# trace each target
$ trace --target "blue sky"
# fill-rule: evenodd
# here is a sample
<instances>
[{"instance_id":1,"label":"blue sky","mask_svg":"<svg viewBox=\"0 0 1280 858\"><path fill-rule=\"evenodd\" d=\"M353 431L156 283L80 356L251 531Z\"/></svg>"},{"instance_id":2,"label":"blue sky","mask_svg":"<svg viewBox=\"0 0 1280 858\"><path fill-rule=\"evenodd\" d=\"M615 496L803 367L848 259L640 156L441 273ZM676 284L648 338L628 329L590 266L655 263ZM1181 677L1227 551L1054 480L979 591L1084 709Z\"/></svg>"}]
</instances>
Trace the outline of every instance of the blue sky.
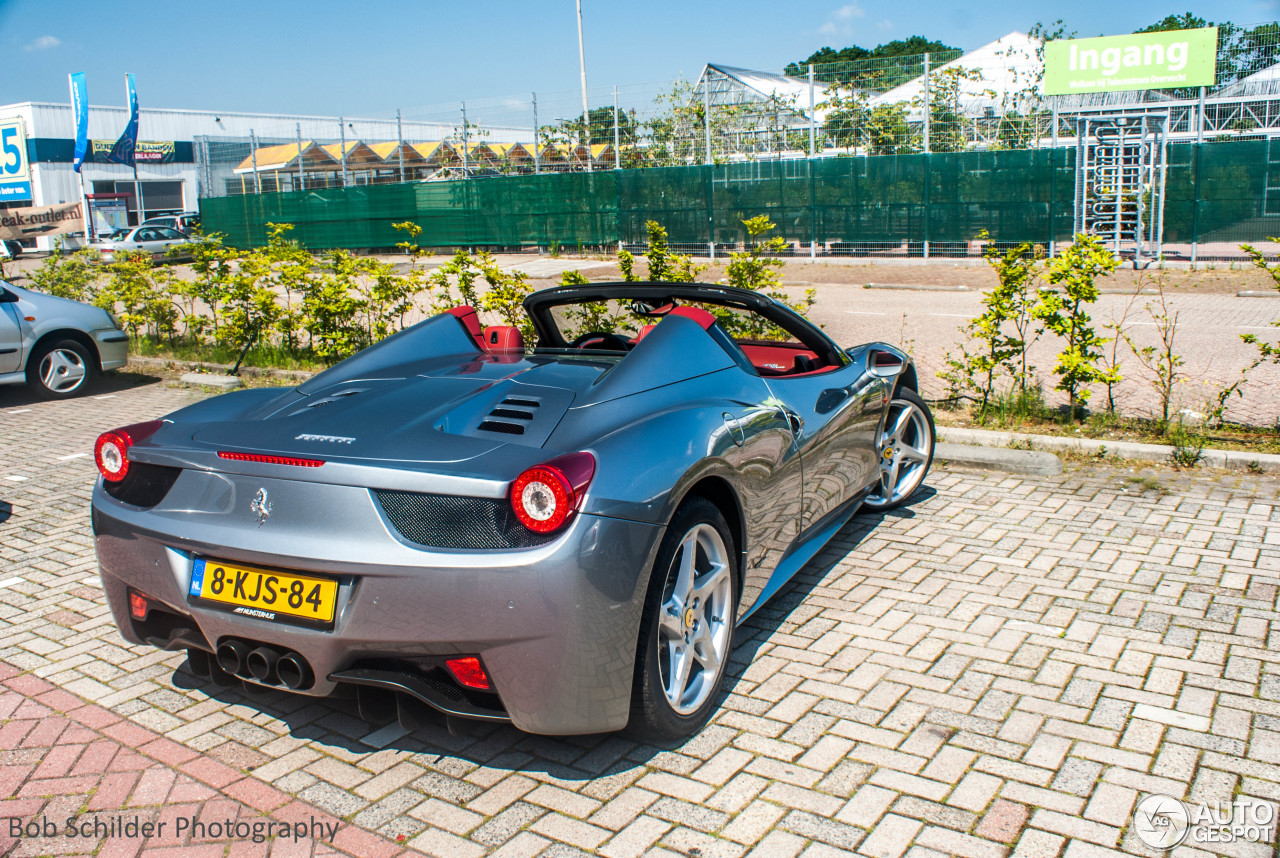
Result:
<instances>
[{"instance_id":1,"label":"blue sky","mask_svg":"<svg viewBox=\"0 0 1280 858\"><path fill-rule=\"evenodd\" d=\"M580 113L576 19L574 1L465 3L418 0L310 0L304 3L232 0L208 3L114 4L76 0L0 0L0 43L9 58L0 86L0 102L68 100L67 73L87 71L91 104L124 104L123 72L135 72L142 106L357 116L389 116L402 106L406 115L427 118L454 110L459 99L493 110L505 104L514 117L526 110L529 91L538 91L544 115ZM697 75L705 61L774 70L823 46L873 45L916 34L972 49L1013 30L1061 17L1082 36L1127 32L1171 14L1189 11L1210 19L1252 24L1280 18L1280 0L1171 0L1037 2L972 4L950 0L780 0L606 2L583 0L587 67L592 106L612 102L611 85L624 86L623 102L650 97L658 82Z\"/></svg>"}]
</instances>

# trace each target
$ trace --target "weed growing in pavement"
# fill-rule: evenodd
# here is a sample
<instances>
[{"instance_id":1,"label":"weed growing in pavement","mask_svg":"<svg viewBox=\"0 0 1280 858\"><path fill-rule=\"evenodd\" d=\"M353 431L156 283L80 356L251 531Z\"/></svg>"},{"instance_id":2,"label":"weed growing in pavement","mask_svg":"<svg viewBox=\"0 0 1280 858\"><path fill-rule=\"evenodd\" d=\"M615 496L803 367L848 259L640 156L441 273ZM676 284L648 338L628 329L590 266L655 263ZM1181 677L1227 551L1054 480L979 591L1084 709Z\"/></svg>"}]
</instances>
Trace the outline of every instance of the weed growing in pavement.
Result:
<instances>
[{"instance_id":1,"label":"weed growing in pavement","mask_svg":"<svg viewBox=\"0 0 1280 858\"><path fill-rule=\"evenodd\" d=\"M1161 482L1151 477L1143 475L1130 475L1125 478L1126 484L1141 488L1142 493L1149 491L1154 492L1161 497L1165 496L1168 492L1168 488Z\"/></svg>"},{"instance_id":2,"label":"weed growing in pavement","mask_svg":"<svg viewBox=\"0 0 1280 858\"><path fill-rule=\"evenodd\" d=\"M1203 451L1206 439L1202 432L1189 431L1180 419L1175 427L1168 433L1168 438L1173 448L1170 457L1174 465L1181 468L1194 468L1203 458Z\"/></svg>"}]
</instances>

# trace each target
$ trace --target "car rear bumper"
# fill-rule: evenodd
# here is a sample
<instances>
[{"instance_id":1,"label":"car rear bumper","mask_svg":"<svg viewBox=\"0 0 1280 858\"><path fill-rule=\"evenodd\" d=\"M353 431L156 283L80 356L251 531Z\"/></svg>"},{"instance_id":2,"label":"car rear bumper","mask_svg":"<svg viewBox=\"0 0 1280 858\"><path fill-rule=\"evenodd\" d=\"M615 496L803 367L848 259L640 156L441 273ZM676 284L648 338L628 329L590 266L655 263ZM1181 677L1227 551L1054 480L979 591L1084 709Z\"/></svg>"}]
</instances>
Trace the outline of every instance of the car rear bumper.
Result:
<instances>
[{"instance_id":1,"label":"car rear bumper","mask_svg":"<svg viewBox=\"0 0 1280 858\"><path fill-rule=\"evenodd\" d=\"M128 588L134 588L168 610L194 621L196 632L170 645L211 650L231 638L301 654L313 670L316 682L302 693L324 696L338 687L330 675L374 664L405 664L460 655L479 655L508 718L520 729L536 733L569 734L618 730L627 723L638 627L650 568L663 530L657 525L580 514L559 539L536 548L490 551L411 550L388 532L367 532L342 560L324 559L308 549L307 540L295 540L296 553L289 556L233 546L192 513L190 527L172 527L174 516L159 517L109 498L99 484L93 496L93 524L103 587L118 628L130 642L165 645L130 617ZM193 563L197 556L341 579L334 629L324 631L234 614L191 601L188 595ZM238 544L254 544L256 531Z\"/></svg>"},{"instance_id":2,"label":"car rear bumper","mask_svg":"<svg viewBox=\"0 0 1280 858\"><path fill-rule=\"evenodd\" d=\"M121 368L127 364L128 344L128 333L113 328L90 332L97 348L102 370L106 371Z\"/></svg>"}]
</instances>

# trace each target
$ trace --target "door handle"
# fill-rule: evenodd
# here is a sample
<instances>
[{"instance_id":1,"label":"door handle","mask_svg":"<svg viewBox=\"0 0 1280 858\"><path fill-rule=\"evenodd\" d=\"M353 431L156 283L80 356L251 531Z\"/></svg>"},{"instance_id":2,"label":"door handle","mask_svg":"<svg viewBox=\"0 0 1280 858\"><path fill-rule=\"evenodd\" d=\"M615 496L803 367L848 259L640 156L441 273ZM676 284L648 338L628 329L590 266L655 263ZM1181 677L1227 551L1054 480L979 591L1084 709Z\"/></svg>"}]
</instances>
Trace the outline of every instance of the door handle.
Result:
<instances>
[{"instance_id":1,"label":"door handle","mask_svg":"<svg viewBox=\"0 0 1280 858\"><path fill-rule=\"evenodd\" d=\"M785 406L778 406L777 413L785 419L790 430L794 436L798 437L803 429L804 421L801 415Z\"/></svg>"}]
</instances>

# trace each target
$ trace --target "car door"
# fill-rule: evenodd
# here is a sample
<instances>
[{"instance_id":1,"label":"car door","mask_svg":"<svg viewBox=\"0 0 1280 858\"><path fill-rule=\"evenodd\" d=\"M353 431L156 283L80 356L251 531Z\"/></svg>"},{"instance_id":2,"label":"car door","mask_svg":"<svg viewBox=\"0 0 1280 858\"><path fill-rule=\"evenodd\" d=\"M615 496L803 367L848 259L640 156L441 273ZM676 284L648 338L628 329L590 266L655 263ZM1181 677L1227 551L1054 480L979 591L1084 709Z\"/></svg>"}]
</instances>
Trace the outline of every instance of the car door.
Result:
<instances>
[{"instance_id":1,"label":"car door","mask_svg":"<svg viewBox=\"0 0 1280 858\"><path fill-rule=\"evenodd\" d=\"M161 248L156 255L162 258L167 258L169 248L177 246L181 252L181 246L187 243L187 237L175 229L167 227L156 227L155 230L161 242Z\"/></svg>"},{"instance_id":2,"label":"car door","mask_svg":"<svg viewBox=\"0 0 1280 858\"><path fill-rule=\"evenodd\" d=\"M158 253L163 256L164 248L164 243L160 233L160 229L156 227L142 227L135 231L129 244L129 249L148 252L154 256Z\"/></svg>"},{"instance_id":3,"label":"car door","mask_svg":"<svg viewBox=\"0 0 1280 858\"><path fill-rule=\"evenodd\" d=\"M22 334L17 313L16 295L0 286L0 374L16 372L21 368L22 350Z\"/></svg>"},{"instance_id":4,"label":"car door","mask_svg":"<svg viewBox=\"0 0 1280 858\"><path fill-rule=\"evenodd\" d=\"M813 527L878 477L875 447L875 436L886 401L887 385L883 380L868 374L865 365L855 361L844 366L821 371L765 379L781 409L785 411L795 437L804 472L802 523L804 528Z\"/></svg>"}]
</instances>

